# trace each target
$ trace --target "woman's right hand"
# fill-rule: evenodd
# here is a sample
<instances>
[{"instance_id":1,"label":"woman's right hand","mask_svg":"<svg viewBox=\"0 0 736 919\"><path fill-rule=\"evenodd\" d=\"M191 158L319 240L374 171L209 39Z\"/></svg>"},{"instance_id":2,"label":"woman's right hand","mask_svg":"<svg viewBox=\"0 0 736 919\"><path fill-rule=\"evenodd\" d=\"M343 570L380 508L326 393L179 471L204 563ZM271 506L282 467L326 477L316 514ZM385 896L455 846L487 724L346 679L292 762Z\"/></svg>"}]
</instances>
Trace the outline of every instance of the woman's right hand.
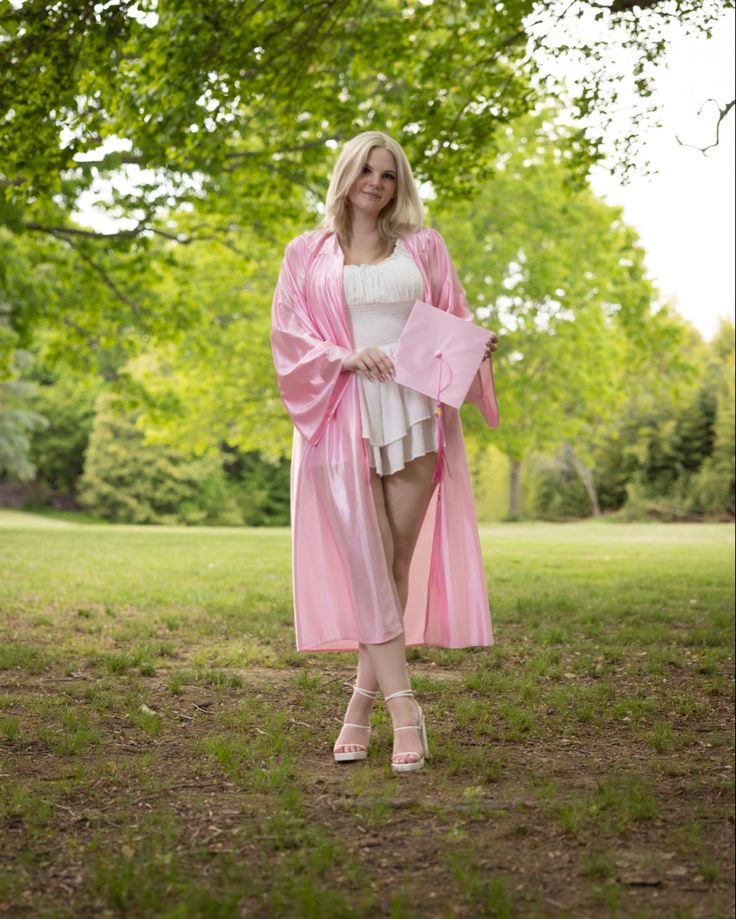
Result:
<instances>
[{"instance_id":1,"label":"woman's right hand","mask_svg":"<svg viewBox=\"0 0 736 919\"><path fill-rule=\"evenodd\" d=\"M358 351L354 351L343 360L343 369L352 372L361 373L369 380L383 381L394 376L394 365L388 356L378 347L369 347Z\"/></svg>"}]
</instances>

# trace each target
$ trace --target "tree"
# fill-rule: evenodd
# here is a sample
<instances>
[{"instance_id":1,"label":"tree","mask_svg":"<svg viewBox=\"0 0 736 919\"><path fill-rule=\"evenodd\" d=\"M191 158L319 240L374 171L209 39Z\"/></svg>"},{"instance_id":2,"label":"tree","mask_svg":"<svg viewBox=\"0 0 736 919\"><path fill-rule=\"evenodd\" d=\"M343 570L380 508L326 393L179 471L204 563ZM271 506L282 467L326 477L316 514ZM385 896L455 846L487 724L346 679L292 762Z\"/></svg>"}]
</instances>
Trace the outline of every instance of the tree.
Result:
<instances>
[{"instance_id":1,"label":"tree","mask_svg":"<svg viewBox=\"0 0 736 919\"><path fill-rule=\"evenodd\" d=\"M573 446L581 474L591 490L590 461L595 440L612 423L627 396L629 379L642 363L679 361L676 351L659 349L659 343L676 341L677 325L670 321L666 308L654 313L656 292L646 277L642 251L634 231L623 223L620 210L598 200L589 190L571 189L566 181L562 136L570 129L554 121L550 110L517 122L517 130L508 129L497 173L470 202L435 205L432 210L448 242L476 317L502 334L502 346L495 358L502 423L493 438L510 458L510 517L518 517L521 509L520 461L533 450L548 450L567 441ZM479 431L476 417L468 414L469 431Z\"/></svg>"},{"instance_id":2,"label":"tree","mask_svg":"<svg viewBox=\"0 0 736 919\"><path fill-rule=\"evenodd\" d=\"M16 375L13 366L15 349L36 350L47 364L71 369L78 375L97 376L109 382L116 381L119 368L154 335L174 340L183 327L198 322L197 304L174 299L163 311L156 295L157 280L165 269L169 256L162 242L147 240L129 243L129 251L96 252L93 257L88 251L89 241L82 240L71 248L64 242L53 238L13 234L0 226L0 379ZM124 291L111 277L116 270L125 276ZM147 252L156 247L158 260L150 261Z\"/></svg>"},{"instance_id":3,"label":"tree","mask_svg":"<svg viewBox=\"0 0 736 919\"><path fill-rule=\"evenodd\" d=\"M233 173L251 201L299 182L308 196L314 196L333 144L366 127L388 129L404 144L421 180L430 180L443 196L469 195L493 171L498 133L518 117L534 111L540 99L570 94L548 65L551 59L577 57L585 66L585 77L569 102L577 122L597 115L598 125L582 125L567 138L580 182L600 156L619 95L627 85L638 103L620 151L624 173L637 162L635 137L648 109L653 79L668 47L664 27L673 23L690 32L707 34L733 4L731 0L653 0L598 2L587 0L507 0L503 3L461 0L419 4L380 0L367 8L358 0L294 3L278 0L249 7L233 0L180 0L175 4L146 0L101 4L91 0L30 1L0 6L0 113L0 177L6 192L1 218L13 227L74 238L74 228L47 211L55 195L65 215L100 176L118 180L128 167L146 170L136 191L115 187L110 209L132 219L117 235L122 240L161 230L154 217L216 190ZM610 46L631 51L632 69L620 72Z\"/></svg>"},{"instance_id":4,"label":"tree","mask_svg":"<svg viewBox=\"0 0 736 919\"><path fill-rule=\"evenodd\" d=\"M214 240L185 251L175 249L167 275L161 279L156 292L163 311L168 311L170 303L195 302L200 321L182 329L176 340L153 336L145 349L122 368L116 388L129 406L141 409L141 421L150 441L171 446L186 444L197 454L218 450L220 444L245 452L254 451L274 463L291 449L292 427L277 390L269 339L272 300L284 247L273 245L270 237L245 230L235 237L231 249L223 249ZM301 229L282 224L281 229L295 236Z\"/></svg>"},{"instance_id":5,"label":"tree","mask_svg":"<svg viewBox=\"0 0 736 919\"><path fill-rule=\"evenodd\" d=\"M721 375L716 385L716 414L714 424L714 441L711 455L706 459L693 483L694 503L697 509L703 512L733 519L736 514L736 431L735 392L736 367L734 357L734 328L723 323L714 344L717 351L719 339L730 337L731 349L724 356Z\"/></svg>"},{"instance_id":6,"label":"tree","mask_svg":"<svg viewBox=\"0 0 736 919\"><path fill-rule=\"evenodd\" d=\"M0 477L4 476L22 481L32 481L38 469L30 458L31 440L31 433L46 425L48 420L39 413L22 407L22 402L31 396L32 387L21 381L2 381L0 385Z\"/></svg>"},{"instance_id":7,"label":"tree","mask_svg":"<svg viewBox=\"0 0 736 919\"><path fill-rule=\"evenodd\" d=\"M592 463L603 509L609 511L620 510L629 517L656 516L667 519L684 519L709 515L733 516L733 456L728 453L733 440L733 325L725 322L714 342L706 343L694 327L681 318L681 348L687 355L694 372L685 375L677 368L663 364L654 371L645 366L632 378L629 395L607 437L596 445Z\"/></svg>"},{"instance_id":8,"label":"tree","mask_svg":"<svg viewBox=\"0 0 736 919\"><path fill-rule=\"evenodd\" d=\"M43 414L31 407L30 402L35 392L35 387L31 382L24 380L0 380L0 476L25 481L33 480L38 468L31 458L31 438L34 431L41 430L48 426L48 420ZM20 374L32 360L32 354L18 348L13 354L14 363L13 370Z\"/></svg>"},{"instance_id":9,"label":"tree","mask_svg":"<svg viewBox=\"0 0 736 919\"><path fill-rule=\"evenodd\" d=\"M467 198L494 173L505 129L551 96L569 102L572 117L590 120L558 138L571 182L581 188L591 164L600 161L617 95L626 84L641 105L648 105L652 82L668 46L663 24L706 35L733 4L728 0L593 3L582 0L513 0L492 4L474 0L420 3L379 0L368 8L357 0L311 0L297 6L284 0L250 6L233 0L162 2L158 0L124 0L104 5L93 0L0 2L0 224L46 242L29 257L47 272L13 308L12 329L67 324L68 350L113 381L125 345L139 335L174 336L200 319L196 310L162 310L149 298L146 262L168 258L167 242L188 246L207 239L228 247L244 231L286 240L280 226L310 221L323 198L334 147L360 129L387 129L405 146L419 180L429 182L443 199ZM81 199L91 195L117 226L102 233L80 225L74 215ZM573 56L586 64L582 87L571 94L554 76L548 62ZM637 162L635 139L647 111L632 113L631 130L622 143L623 173ZM621 44L630 50L634 61L629 74L616 71L610 49ZM45 286L53 287L50 305L38 310L29 303ZM75 301L73 280L86 295ZM8 343L0 337L0 356Z\"/></svg>"},{"instance_id":10,"label":"tree","mask_svg":"<svg viewBox=\"0 0 736 919\"><path fill-rule=\"evenodd\" d=\"M136 416L124 410L113 395L102 392L98 398L96 415L85 458L85 468L79 483L78 496L80 503L90 511L110 521L131 523L192 524L238 524L242 522L237 504L228 492L219 457L191 457L182 450L146 445L144 434L136 425Z\"/></svg>"},{"instance_id":11,"label":"tree","mask_svg":"<svg viewBox=\"0 0 736 919\"><path fill-rule=\"evenodd\" d=\"M35 479L49 488L65 492L72 495L76 492L77 482L83 471L85 454L93 424L96 398L102 387L102 382L94 379L76 379L66 373L36 383L30 402L34 409L47 420L46 426L33 432L30 445L30 458L36 470Z\"/></svg>"}]
</instances>

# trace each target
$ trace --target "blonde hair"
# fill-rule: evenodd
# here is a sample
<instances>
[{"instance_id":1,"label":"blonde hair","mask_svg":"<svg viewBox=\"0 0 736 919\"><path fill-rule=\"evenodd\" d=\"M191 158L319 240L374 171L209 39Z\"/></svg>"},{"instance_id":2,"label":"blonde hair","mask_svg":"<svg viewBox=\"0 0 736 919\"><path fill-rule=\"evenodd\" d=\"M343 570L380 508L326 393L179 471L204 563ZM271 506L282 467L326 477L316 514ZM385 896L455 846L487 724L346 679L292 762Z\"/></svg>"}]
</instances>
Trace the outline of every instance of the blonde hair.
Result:
<instances>
[{"instance_id":1,"label":"blonde hair","mask_svg":"<svg viewBox=\"0 0 736 919\"><path fill-rule=\"evenodd\" d=\"M392 154L396 163L396 193L389 203L380 211L378 218L378 231L387 247L400 237L423 226L424 208L416 186L409 162L401 146L391 136L379 131L366 131L355 136L346 142L337 160L332 173L325 203L325 212L318 226L336 232L343 245L349 243L352 235L351 211L347 195L353 183L361 174L372 148L381 147Z\"/></svg>"}]
</instances>

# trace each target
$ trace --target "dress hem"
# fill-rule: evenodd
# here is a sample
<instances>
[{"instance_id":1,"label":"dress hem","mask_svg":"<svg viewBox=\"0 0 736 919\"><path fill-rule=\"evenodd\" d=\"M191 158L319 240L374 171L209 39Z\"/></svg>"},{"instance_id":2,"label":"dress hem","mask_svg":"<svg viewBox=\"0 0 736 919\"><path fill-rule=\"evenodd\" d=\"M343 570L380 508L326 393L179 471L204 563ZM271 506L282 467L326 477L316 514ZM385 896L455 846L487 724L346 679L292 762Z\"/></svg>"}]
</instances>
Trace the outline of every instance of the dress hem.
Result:
<instances>
[{"instance_id":1,"label":"dress hem","mask_svg":"<svg viewBox=\"0 0 736 919\"><path fill-rule=\"evenodd\" d=\"M370 447L388 447L403 440L410 432L411 428L420 423L432 419L434 415L434 412L430 412L429 414L412 420L405 431L397 437L389 441L381 443L375 443L370 440L370 437L364 437L369 443Z\"/></svg>"},{"instance_id":2,"label":"dress hem","mask_svg":"<svg viewBox=\"0 0 736 919\"><path fill-rule=\"evenodd\" d=\"M439 644L428 642L413 642L405 644L407 648L416 647L431 647L449 650L459 650L467 648L474 648L491 647L496 643L492 640L485 643L455 644ZM297 653L356 653L358 649L348 648L325 648L321 646L313 646L311 647L296 648ZM360 643L368 643L359 639L351 638L337 638L328 640L331 642L336 641L354 641ZM390 642L391 638L385 640ZM391 637L394 639L397 635Z\"/></svg>"},{"instance_id":3,"label":"dress hem","mask_svg":"<svg viewBox=\"0 0 736 919\"><path fill-rule=\"evenodd\" d=\"M415 455L406 460L403 465L390 471L383 472L378 472L375 466L374 466L369 463L370 468L377 472L375 473L382 478L388 476L392 475L406 468L407 465L414 460L423 456L434 454L435 456L438 452L437 448L433 450L429 450Z\"/></svg>"}]
</instances>

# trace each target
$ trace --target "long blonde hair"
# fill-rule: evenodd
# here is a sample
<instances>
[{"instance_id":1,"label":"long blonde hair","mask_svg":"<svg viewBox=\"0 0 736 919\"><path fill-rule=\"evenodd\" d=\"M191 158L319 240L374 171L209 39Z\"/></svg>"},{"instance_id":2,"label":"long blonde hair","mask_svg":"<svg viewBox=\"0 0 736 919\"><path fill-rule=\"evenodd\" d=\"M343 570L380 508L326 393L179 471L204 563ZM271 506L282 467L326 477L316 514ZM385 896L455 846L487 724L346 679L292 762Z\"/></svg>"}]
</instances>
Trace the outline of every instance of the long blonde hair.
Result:
<instances>
[{"instance_id":1,"label":"long blonde hair","mask_svg":"<svg viewBox=\"0 0 736 919\"><path fill-rule=\"evenodd\" d=\"M346 142L337 160L332 173L325 203L325 212L318 226L336 232L341 243L345 246L349 244L352 234L350 205L347 197L350 187L362 172L372 148L381 147L392 154L396 163L397 179L396 193L389 203L380 211L378 218L378 231L387 248L398 238L423 226L424 208L416 186L409 162L401 146L391 136L379 131L366 131L355 136Z\"/></svg>"}]
</instances>

